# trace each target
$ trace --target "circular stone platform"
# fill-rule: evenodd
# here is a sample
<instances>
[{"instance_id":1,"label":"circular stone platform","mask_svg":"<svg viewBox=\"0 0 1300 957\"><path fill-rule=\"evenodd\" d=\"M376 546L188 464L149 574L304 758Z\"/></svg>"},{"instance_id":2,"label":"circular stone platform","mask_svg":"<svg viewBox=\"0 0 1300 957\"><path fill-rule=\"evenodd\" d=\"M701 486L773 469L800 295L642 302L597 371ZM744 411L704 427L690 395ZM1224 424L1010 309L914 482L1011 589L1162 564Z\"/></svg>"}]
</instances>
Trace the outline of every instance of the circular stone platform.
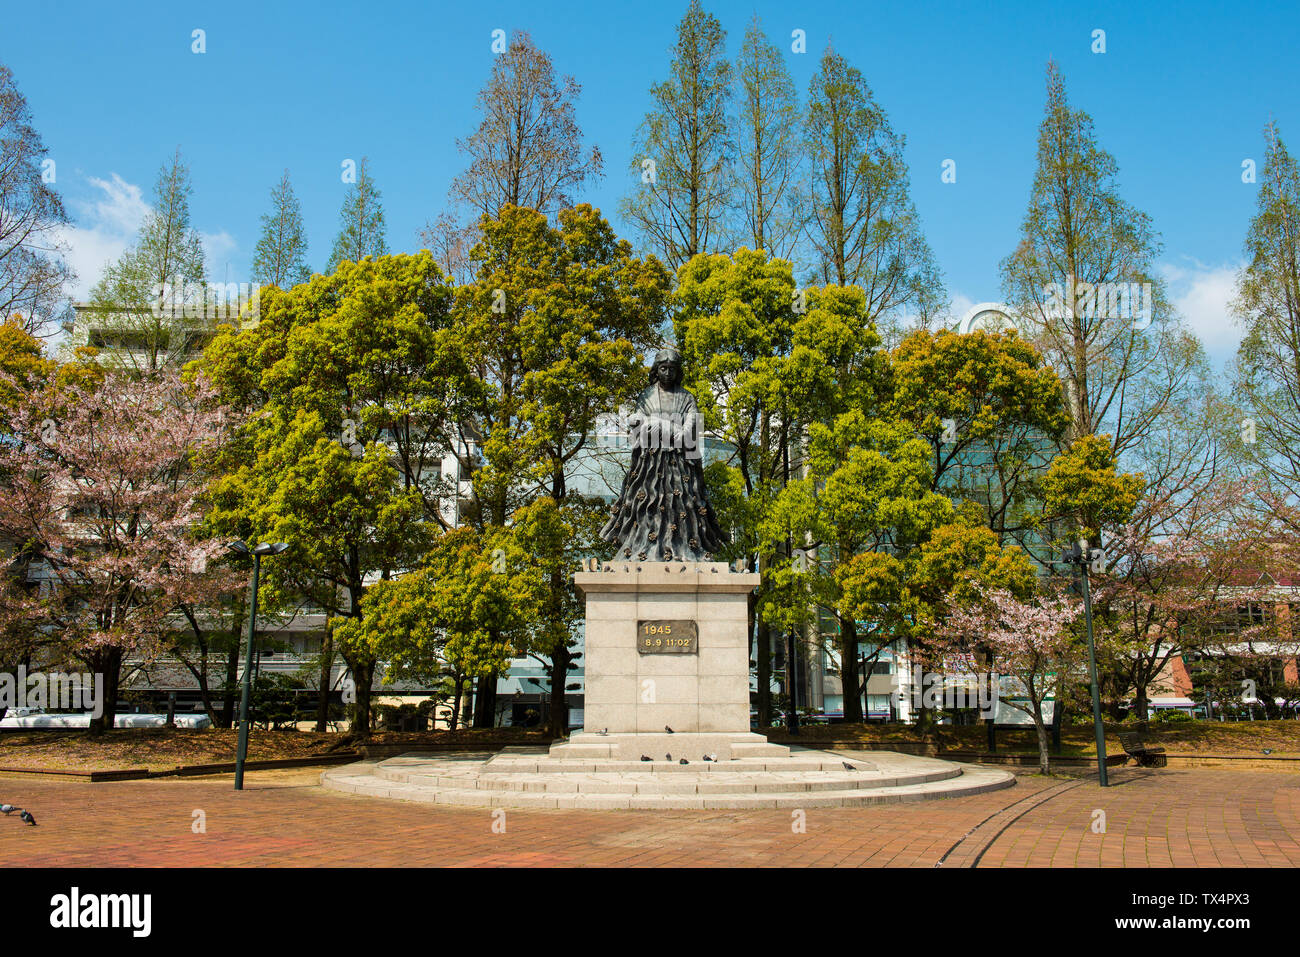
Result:
<instances>
[{"instance_id":1,"label":"circular stone platform","mask_svg":"<svg viewBox=\"0 0 1300 957\"><path fill-rule=\"evenodd\" d=\"M557 757L543 748L509 748L497 754L407 754L385 760L361 762L324 771L320 781L326 788L362 795L449 805L602 809L718 809L840 807L927 800L977 794L1014 785L1015 777L1006 771L890 752L872 752L866 759L822 751L794 749L785 757L738 758L717 762L692 761L685 765L663 759L645 762Z\"/></svg>"}]
</instances>

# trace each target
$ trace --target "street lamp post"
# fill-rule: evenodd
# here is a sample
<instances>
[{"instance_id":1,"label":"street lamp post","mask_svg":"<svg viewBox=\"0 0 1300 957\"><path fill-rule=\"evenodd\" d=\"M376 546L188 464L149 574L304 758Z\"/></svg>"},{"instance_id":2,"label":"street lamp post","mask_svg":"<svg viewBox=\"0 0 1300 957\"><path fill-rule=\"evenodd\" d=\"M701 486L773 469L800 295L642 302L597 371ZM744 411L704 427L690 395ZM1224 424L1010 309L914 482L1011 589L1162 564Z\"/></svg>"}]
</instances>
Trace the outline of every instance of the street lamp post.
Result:
<instances>
[{"instance_id":1,"label":"street lamp post","mask_svg":"<svg viewBox=\"0 0 1300 957\"><path fill-rule=\"evenodd\" d=\"M1084 541L1076 543L1062 554L1062 562L1077 566L1081 574L1090 672L1091 694L1097 753L1099 781L1101 787L1108 787L1107 759L1100 705L1100 699L1093 629L1093 621L1090 592L1089 566L1090 556ZM1057 702L1056 706L1060 707L1061 703Z\"/></svg>"},{"instance_id":2,"label":"street lamp post","mask_svg":"<svg viewBox=\"0 0 1300 957\"><path fill-rule=\"evenodd\" d=\"M253 573L250 586L250 607L246 635L247 645L245 667L243 673L234 789L243 790L243 777L246 758L249 729L250 684L253 665L258 593L260 574L260 561L262 556L280 554L288 548L287 543L260 543L250 549L243 541L236 541L227 546L231 551L246 557L251 555L253 559Z\"/></svg>"}]
</instances>

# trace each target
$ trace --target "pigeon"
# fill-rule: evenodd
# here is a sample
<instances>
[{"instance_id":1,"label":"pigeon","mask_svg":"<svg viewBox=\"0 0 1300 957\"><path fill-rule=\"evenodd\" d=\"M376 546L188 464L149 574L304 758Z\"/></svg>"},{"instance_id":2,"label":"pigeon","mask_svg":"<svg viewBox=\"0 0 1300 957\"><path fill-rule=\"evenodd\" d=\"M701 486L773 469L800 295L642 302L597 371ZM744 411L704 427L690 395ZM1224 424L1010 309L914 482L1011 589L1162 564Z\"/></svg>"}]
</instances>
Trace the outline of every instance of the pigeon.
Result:
<instances>
[{"instance_id":1,"label":"pigeon","mask_svg":"<svg viewBox=\"0 0 1300 957\"><path fill-rule=\"evenodd\" d=\"M667 754L666 755L666 760L671 761L672 761L672 757L670 753L669 753Z\"/></svg>"},{"instance_id":2,"label":"pigeon","mask_svg":"<svg viewBox=\"0 0 1300 957\"><path fill-rule=\"evenodd\" d=\"M0 804L0 812L7 816L16 811L21 809L6 803L4 804Z\"/></svg>"},{"instance_id":3,"label":"pigeon","mask_svg":"<svg viewBox=\"0 0 1300 957\"><path fill-rule=\"evenodd\" d=\"M1270 755L1274 749L1270 748L1262 748L1262 753L1266 755Z\"/></svg>"},{"instance_id":4,"label":"pigeon","mask_svg":"<svg viewBox=\"0 0 1300 957\"><path fill-rule=\"evenodd\" d=\"M36 826L36 822L31 813L25 810L20 810L20 817L27 825Z\"/></svg>"},{"instance_id":5,"label":"pigeon","mask_svg":"<svg viewBox=\"0 0 1300 957\"><path fill-rule=\"evenodd\" d=\"M685 765L690 764L688 760L682 757L679 761L680 766L681 765Z\"/></svg>"},{"instance_id":6,"label":"pigeon","mask_svg":"<svg viewBox=\"0 0 1300 957\"><path fill-rule=\"evenodd\" d=\"M718 759L716 753L711 753L703 756L703 760L706 762L710 762L717 763Z\"/></svg>"},{"instance_id":7,"label":"pigeon","mask_svg":"<svg viewBox=\"0 0 1300 957\"><path fill-rule=\"evenodd\" d=\"M608 734L608 730L609 729L605 728L595 733L602 736L603 736Z\"/></svg>"},{"instance_id":8,"label":"pigeon","mask_svg":"<svg viewBox=\"0 0 1300 957\"><path fill-rule=\"evenodd\" d=\"M649 762L653 760L651 757L643 754L640 759L643 762Z\"/></svg>"},{"instance_id":9,"label":"pigeon","mask_svg":"<svg viewBox=\"0 0 1300 957\"><path fill-rule=\"evenodd\" d=\"M852 764L848 762L842 762L843 767L847 770L852 771L857 771L858 769Z\"/></svg>"},{"instance_id":10,"label":"pigeon","mask_svg":"<svg viewBox=\"0 0 1300 957\"><path fill-rule=\"evenodd\" d=\"M671 734L675 733L672 728L666 725L665 726L665 732L669 734Z\"/></svg>"}]
</instances>

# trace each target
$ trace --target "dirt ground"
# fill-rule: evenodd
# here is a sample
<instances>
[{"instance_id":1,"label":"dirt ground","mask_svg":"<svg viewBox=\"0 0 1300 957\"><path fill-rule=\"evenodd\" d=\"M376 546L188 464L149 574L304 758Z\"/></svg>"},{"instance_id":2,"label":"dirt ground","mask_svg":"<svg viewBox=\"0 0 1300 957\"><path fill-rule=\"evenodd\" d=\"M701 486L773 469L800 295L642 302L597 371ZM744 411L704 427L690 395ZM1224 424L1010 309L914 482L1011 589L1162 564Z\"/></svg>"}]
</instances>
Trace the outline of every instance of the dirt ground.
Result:
<instances>
[{"instance_id":1,"label":"dirt ground","mask_svg":"<svg viewBox=\"0 0 1300 957\"><path fill-rule=\"evenodd\" d=\"M0 733L0 769L81 771L127 769L163 770L183 766L234 761L237 737L234 730L115 729L95 738L82 731L15 731ZM1154 724L1143 736L1148 743L1163 746L1171 753L1207 755L1262 756L1267 748L1277 757L1300 755L1300 721ZM254 761L319 756L354 748L357 742L344 733L254 730L250 735L249 759ZM372 744L404 744L413 747L447 744L495 746L506 745L545 745L550 741L544 732L504 728L500 729L423 732L378 732L369 739ZM889 744L921 741L916 729L899 725L812 725L803 727L797 740L774 728L770 736L775 740L815 745L819 741ZM981 725L937 728L941 751L984 750L986 730ZM1089 724L1064 728L1062 753L1075 755L1094 754L1093 730ZM1008 753L1037 753L1033 730L999 731L999 750ZM1118 732L1134 729L1129 725L1107 725L1108 751L1119 751Z\"/></svg>"},{"instance_id":2,"label":"dirt ground","mask_svg":"<svg viewBox=\"0 0 1300 957\"><path fill-rule=\"evenodd\" d=\"M1300 720L1279 721L1208 722L1194 721L1163 724L1152 722L1146 732L1131 723L1105 725L1108 752L1119 750L1118 734L1130 731L1139 731L1146 743L1165 747L1168 752L1208 755L1262 756L1267 748L1276 756L1300 756ZM810 725L801 727L799 739L810 742L825 740L881 743L919 741L915 727L881 724L856 726L840 725ZM941 750L985 750L987 731L983 725L936 727ZM1069 755L1096 754L1093 725L1069 725L1062 729L1062 753ZM1021 730L999 730L997 736L999 750L1011 753L1037 753L1036 735L1032 728ZM768 737L785 742L795 741L780 729L774 729Z\"/></svg>"}]
</instances>

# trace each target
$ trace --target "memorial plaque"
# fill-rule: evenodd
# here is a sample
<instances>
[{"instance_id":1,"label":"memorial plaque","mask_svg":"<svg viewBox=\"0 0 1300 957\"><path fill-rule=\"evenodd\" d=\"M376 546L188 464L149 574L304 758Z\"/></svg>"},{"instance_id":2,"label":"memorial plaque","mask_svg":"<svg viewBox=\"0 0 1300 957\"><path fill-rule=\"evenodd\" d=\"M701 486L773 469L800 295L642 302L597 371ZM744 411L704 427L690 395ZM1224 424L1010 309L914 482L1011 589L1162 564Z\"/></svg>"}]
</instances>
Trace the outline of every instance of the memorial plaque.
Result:
<instances>
[{"instance_id":1,"label":"memorial plaque","mask_svg":"<svg viewBox=\"0 0 1300 957\"><path fill-rule=\"evenodd\" d=\"M637 635L637 649L640 654L698 654L698 624L692 620L653 620L638 622Z\"/></svg>"}]
</instances>

